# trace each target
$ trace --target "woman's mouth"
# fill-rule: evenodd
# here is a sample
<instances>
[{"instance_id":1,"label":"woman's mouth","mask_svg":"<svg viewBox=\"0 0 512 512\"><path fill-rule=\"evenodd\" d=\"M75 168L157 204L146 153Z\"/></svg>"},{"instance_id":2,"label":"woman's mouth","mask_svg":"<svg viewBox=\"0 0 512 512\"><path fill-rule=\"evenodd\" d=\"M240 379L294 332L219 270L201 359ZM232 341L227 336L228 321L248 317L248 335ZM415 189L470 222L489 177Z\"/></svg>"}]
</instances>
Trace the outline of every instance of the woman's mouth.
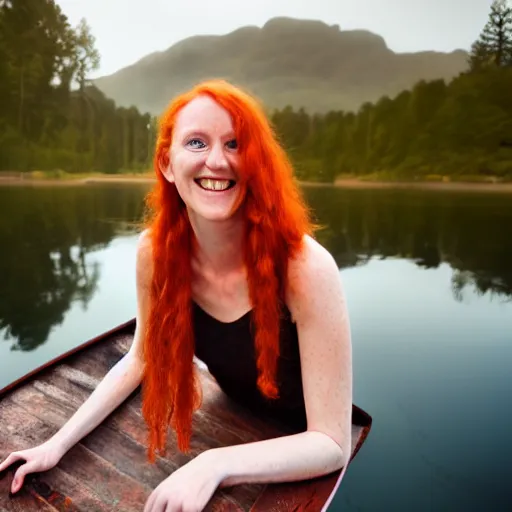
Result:
<instances>
[{"instance_id":1,"label":"woman's mouth","mask_svg":"<svg viewBox=\"0 0 512 512\"><path fill-rule=\"evenodd\" d=\"M235 186L236 184L235 180L223 179L200 178L193 180L203 189L209 191L224 191L229 189Z\"/></svg>"}]
</instances>

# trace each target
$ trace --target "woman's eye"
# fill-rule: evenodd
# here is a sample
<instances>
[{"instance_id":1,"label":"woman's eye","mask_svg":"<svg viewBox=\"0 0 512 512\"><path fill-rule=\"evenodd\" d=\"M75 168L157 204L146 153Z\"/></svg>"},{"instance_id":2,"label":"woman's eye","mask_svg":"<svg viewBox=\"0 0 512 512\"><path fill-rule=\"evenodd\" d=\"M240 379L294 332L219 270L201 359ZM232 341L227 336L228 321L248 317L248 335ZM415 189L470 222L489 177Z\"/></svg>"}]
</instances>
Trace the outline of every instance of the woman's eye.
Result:
<instances>
[{"instance_id":1,"label":"woman's eye","mask_svg":"<svg viewBox=\"0 0 512 512\"><path fill-rule=\"evenodd\" d=\"M191 140L187 142L187 145L193 148L198 149L204 148L205 145L204 144L201 140L197 139L191 139Z\"/></svg>"},{"instance_id":2,"label":"woman's eye","mask_svg":"<svg viewBox=\"0 0 512 512\"><path fill-rule=\"evenodd\" d=\"M237 149L237 142L235 138L227 143L227 147L230 149Z\"/></svg>"}]
</instances>

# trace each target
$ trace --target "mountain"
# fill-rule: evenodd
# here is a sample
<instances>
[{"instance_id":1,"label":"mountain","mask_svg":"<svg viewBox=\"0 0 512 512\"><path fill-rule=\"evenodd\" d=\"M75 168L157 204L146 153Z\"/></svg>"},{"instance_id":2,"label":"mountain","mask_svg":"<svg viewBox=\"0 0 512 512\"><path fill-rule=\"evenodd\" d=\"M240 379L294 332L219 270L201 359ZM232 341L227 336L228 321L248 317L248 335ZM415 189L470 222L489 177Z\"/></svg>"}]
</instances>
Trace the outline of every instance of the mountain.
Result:
<instances>
[{"instance_id":1,"label":"mountain","mask_svg":"<svg viewBox=\"0 0 512 512\"><path fill-rule=\"evenodd\" d=\"M258 96L269 107L281 108L289 104L297 108L302 107L311 112L324 112L328 110L355 110L366 101L375 101L385 95L393 96L412 86L421 79L428 80L442 78L448 81L467 68L467 52L459 50L449 53L432 52L396 53L390 50L381 36L364 30L341 31L338 25L330 26L320 21L279 17L271 19L262 27L246 26L225 35L215 36L194 36L178 42L165 51L153 53L113 74L94 80L95 85L119 105L128 107L135 105L139 110L159 114L165 107L173 96L205 78L223 78L242 86Z\"/></svg>"}]
</instances>

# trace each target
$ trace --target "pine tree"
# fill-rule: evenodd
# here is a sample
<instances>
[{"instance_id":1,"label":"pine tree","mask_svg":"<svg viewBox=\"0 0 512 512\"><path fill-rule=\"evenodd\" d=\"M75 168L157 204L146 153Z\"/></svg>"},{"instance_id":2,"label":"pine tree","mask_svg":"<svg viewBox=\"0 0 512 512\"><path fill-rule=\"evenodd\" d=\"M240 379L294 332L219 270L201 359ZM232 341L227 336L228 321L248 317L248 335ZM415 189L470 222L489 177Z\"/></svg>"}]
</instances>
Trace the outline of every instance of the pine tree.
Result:
<instances>
[{"instance_id":1,"label":"pine tree","mask_svg":"<svg viewBox=\"0 0 512 512\"><path fill-rule=\"evenodd\" d=\"M470 67L473 72L493 66L498 67L512 66L512 6L509 0L494 0L491 6L491 10L488 21L484 27L480 37L472 46L469 58Z\"/></svg>"}]
</instances>

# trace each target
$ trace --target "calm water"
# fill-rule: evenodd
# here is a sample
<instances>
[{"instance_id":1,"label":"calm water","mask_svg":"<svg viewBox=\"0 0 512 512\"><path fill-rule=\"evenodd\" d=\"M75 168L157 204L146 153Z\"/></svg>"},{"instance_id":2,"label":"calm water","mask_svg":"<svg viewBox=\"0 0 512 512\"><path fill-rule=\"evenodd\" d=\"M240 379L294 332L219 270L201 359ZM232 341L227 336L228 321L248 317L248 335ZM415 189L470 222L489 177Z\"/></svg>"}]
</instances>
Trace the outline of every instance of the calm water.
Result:
<instances>
[{"instance_id":1,"label":"calm water","mask_svg":"<svg viewBox=\"0 0 512 512\"><path fill-rule=\"evenodd\" d=\"M331 510L364 511L511 511L512 409L512 198L507 195L398 191L345 191L328 188L307 188L304 193L325 229L317 236L338 260L350 308L354 355L354 401L374 417L372 433L350 469ZM86 187L32 188L0 188L0 388L58 354L134 316L135 310L134 270L136 237L134 225L142 218L142 199L147 187L139 185L98 185Z\"/></svg>"}]
</instances>

